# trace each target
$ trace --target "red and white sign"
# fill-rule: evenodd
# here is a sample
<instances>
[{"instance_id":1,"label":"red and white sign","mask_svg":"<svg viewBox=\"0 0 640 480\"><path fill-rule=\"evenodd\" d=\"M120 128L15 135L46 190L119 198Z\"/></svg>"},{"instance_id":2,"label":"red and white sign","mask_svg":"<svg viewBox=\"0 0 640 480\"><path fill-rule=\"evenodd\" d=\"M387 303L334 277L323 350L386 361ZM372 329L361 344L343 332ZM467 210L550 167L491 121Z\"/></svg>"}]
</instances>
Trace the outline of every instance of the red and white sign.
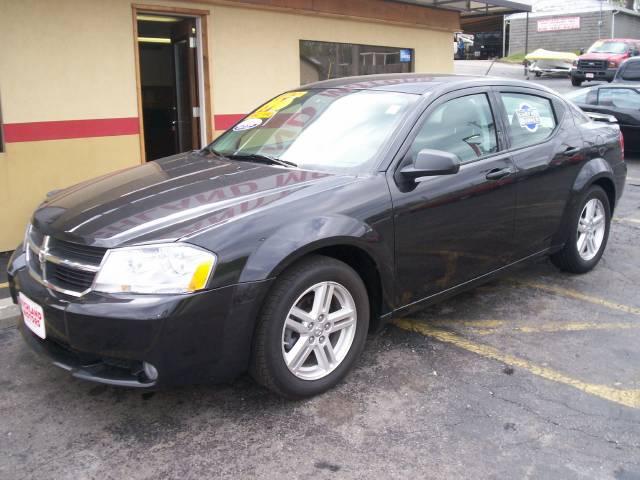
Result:
<instances>
[{"instance_id":1,"label":"red and white sign","mask_svg":"<svg viewBox=\"0 0 640 480\"><path fill-rule=\"evenodd\" d=\"M542 19L537 21L537 31L540 32L556 31L571 30L580 29L580 17L556 17L554 18Z\"/></svg>"},{"instance_id":2,"label":"red and white sign","mask_svg":"<svg viewBox=\"0 0 640 480\"><path fill-rule=\"evenodd\" d=\"M20 293L19 296L19 300L24 320L25 325L32 331L42 339L46 339L45 322L44 315L42 307L28 298L24 294Z\"/></svg>"}]
</instances>

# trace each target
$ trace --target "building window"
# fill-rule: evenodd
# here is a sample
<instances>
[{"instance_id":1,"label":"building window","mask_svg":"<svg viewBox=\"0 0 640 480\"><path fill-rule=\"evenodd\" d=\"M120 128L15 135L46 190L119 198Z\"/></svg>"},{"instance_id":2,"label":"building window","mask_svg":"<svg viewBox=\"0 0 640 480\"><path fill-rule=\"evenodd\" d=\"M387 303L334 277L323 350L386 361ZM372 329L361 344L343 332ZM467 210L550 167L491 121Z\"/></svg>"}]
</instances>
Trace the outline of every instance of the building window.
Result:
<instances>
[{"instance_id":1,"label":"building window","mask_svg":"<svg viewBox=\"0 0 640 480\"><path fill-rule=\"evenodd\" d=\"M345 43L341 43L300 40L300 77L302 85L317 81L351 76L390 73L406 73L414 71L414 50L409 48L376 46Z\"/></svg>"}]
</instances>

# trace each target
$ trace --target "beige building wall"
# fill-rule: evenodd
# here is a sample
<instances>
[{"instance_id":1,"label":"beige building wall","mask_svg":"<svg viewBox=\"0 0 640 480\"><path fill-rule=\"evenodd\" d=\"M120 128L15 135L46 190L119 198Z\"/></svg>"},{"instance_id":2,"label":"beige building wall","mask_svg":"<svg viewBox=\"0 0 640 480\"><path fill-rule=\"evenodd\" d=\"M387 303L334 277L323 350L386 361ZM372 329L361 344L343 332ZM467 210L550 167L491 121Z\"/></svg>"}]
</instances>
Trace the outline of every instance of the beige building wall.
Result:
<instances>
[{"instance_id":1,"label":"beige building wall","mask_svg":"<svg viewBox=\"0 0 640 480\"><path fill-rule=\"evenodd\" d=\"M0 152L0 251L11 250L19 243L30 215L48 191L66 187L86 179L141 163L140 138L135 122L138 115L133 31L132 2L125 0L0 0L0 102L5 133L26 129L37 137L45 129L53 129L55 138L44 140L7 140L4 152ZM209 83L211 87L211 105L206 105L209 116L247 113L265 100L300 83L299 39L415 48L415 68L417 72L452 72L451 29L445 24L442 30L269 10L231 6L229 0L220 5L214 0L198 2L140 0L137 4L196 9L208 12ZM95 136L68 122L102 119L109 121L108 133ZM60 136L60 130L74 127L76 133Z\"/></svg>"}]
</instances>

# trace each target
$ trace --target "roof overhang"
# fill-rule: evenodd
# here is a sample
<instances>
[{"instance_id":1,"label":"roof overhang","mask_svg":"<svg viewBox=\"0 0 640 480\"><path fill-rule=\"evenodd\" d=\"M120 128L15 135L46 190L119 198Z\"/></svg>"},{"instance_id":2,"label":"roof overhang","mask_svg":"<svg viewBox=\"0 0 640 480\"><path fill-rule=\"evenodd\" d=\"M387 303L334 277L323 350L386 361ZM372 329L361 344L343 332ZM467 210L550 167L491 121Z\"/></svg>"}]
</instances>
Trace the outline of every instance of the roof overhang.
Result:
<instances>
[{"instance_id":1,"label":"roof overhang","mask_svg":"<svg viewBox=\"0 0 640 480\"><path fill-rule=\"evenodd\" d=\"M501 15L512 14L522 12L531 12L532 8L531 4L523 1L499 0L403 0L394 0L400 3L409 3L426 7L437 8L458 11L463 18L468 16L483 15Z\"/></svg>"}]
</instances>

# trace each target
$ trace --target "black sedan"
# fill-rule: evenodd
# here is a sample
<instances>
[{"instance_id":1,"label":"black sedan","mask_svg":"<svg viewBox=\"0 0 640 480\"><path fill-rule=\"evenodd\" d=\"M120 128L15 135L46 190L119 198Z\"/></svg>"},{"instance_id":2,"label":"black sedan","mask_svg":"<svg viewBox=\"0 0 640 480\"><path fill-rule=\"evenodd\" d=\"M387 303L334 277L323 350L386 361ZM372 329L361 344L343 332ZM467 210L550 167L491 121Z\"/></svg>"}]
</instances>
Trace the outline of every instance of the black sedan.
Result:
<instances>
[{"instance_id":1,"label":"black sedan","mask_svg":"<svg viewBox=\"0 0 640 480\"><path fill-rule=\"evenodd\" d=\"M632 84L621 84L612 84L598 85L574 91L565 96L585 111L615 116L623 133L625 148L629 151L640 152L640 83Z\"/></svg>"},{"instance_id":2,"label":"black sedan","mask_svg":"<svg viewBox=\"0 0 640 480\"><path fill-rule=\"evenodd\" d=\"M376 330L390 320L484 282L525 260L547 255L563 270L582 274L594 268L606 247L612 213L621 195L626 174L618 126L592 122L577 108L548 89L519 81L458 76L409 74L329 80L282 94L257 109L203 150L173 156L71 187L48 198L33 214L22 245L16 249L9 266L10 289L23 314L20 330L29 345L78 378L114 385L149 388L185 383L228 380L248 370L257 381L284 396L296 398L317 394L335 385L354 367L369 331Z\"/></svg>"}]
</instances>

